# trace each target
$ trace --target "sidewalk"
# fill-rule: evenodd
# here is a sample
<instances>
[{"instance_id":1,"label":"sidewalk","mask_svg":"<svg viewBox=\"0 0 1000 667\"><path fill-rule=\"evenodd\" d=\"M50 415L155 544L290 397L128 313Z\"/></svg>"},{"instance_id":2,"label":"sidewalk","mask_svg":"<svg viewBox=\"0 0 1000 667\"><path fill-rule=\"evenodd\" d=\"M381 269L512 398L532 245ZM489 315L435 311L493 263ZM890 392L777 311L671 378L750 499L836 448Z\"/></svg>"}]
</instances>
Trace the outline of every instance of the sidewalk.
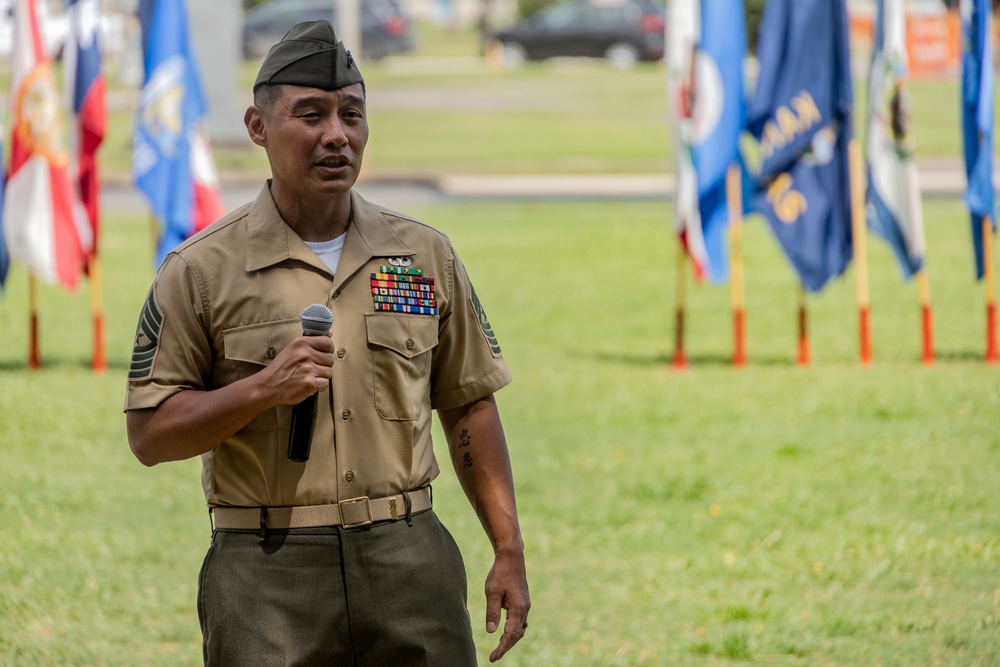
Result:
<instances>
[{"instance_id":1,"label":"sidewalk","mask_svg":"<svg viewBox=\"0 0 1000 667\"><path fill-rule=\"evenodd\" d=\"M381 174L362 174L358 188L384 190L396 188L425 192L442 198L469 199L572 199L581 198L672 199L677 191L674 174L557 174L499 175L445 174L441 175ZM965 194L966 180L963 165L958 161L932 161L918 164L923 197L957 197ZM257 190L268 174L263 172L226 172L219 174L223 190ZM114 173L104 177L104 187L118 191L133 188L129 174ZM1000 169L994 181L1000 183Z\"/></svg>"},{"instance_id":2,"label":"sidewalk","mask_svg":"<svg viewBox=\"0 0 1000 667\"><path fill-rule=\"evenodd\" d=\"M461 198L673 198L676 193L676 179L672 173L657 174L598 174L474 175L448 174L436 178L424 179L423 186L437 189L443 196ZM935 161L918 165L922 192L925 197L963 196L966 186L964 168L960 162ZM358 184L388 185L394 179L384 179L374 176ZM1000 180L999 170L995 180Z\"/></svg>"}]
</instances>

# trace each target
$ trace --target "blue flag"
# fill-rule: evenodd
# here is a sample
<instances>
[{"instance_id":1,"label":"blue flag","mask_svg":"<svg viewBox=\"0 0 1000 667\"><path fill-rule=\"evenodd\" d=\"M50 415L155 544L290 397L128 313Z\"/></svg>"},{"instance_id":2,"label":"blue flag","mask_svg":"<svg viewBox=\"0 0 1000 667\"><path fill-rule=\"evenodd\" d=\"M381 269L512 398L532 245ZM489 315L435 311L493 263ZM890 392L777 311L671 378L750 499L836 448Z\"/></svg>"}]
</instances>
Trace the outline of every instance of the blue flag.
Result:
<instances>
[{"instance_id":1,"label":"blue flag","mask_svg":"<svg viewBox=\"0 0 1000 667\"><path fill-rule=\"evenodd\" d=\"M207 107L202 90L193 51L190 46L184 0L142 0L139 11L142 24L145 77L138 105L133 148L133 174L137 187L144 192L152 210L161 227L156 260L157 266L169 251L189 236L194 228L194 187L191 153L197 123L206 113Z\"/></svg>"},{"instance_id":2,"label":"blue flag","mask_svg":"<svg viewBox=\"0 0 1000 667\"><path fill-rule=\"evenodd\" d=\"M760 71L756 92L748 114L748 128L760 140L761 162L754 205L766 218L806 289L818 292L828 280L843 273L852 257L848 145L852 137L853 94L851 80L847 11L844 0L769 0L760 27L757 51Z\"/></svg>"},{"instance_id":3,"label":"blue flag","mask_svg":"<svg viewBox=\"0 0 1000 667\"><path fill-rule=\"evenodd\" d=\"M962 4L963 46L962 71L962 114L964 155L968 184L965 201L971 215L977 279L982 278L984 273L982 218L989 215L994 233L996 229L995 196L992 180L993 124L993 81L991 16L989 0L968 0Z\"/></svg>"},{"instance_id":4,"label":"blue flag","mask_svg":"<svg viewBox=\"0 0 1000 667\"><path fill-rule=\"evenodd\" d=\"M743 93L743 63L746 53L743 0L713 0L701 2L701 38L696 52L695 69L695 102L692 117L692 161L697 174L698 205L707 257L707 273L712 281L723 282L728 276L727 228L729 219L726 195L726 173L731 165L740 164L739 137L745 126L746 111Z\"/></svg>"}]
</instances>

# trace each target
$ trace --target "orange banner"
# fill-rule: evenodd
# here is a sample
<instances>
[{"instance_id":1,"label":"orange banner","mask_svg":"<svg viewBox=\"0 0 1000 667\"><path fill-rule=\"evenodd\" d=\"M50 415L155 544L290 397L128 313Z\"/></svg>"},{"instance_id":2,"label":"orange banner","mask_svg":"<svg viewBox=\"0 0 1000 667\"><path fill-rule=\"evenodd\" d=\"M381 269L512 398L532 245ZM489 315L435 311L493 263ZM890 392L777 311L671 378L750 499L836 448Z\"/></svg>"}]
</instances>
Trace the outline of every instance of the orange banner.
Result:
<instances>
[{"instance_id":1,"label":"orange banner","mask_svg":"<svg viewBox=\"0 0 1000 667\"><path fill-rule=\"evenodd\" d=\"M910 62L910 74L914 78L954 71L959 66L961 49L961 31L960 18L957 12L947 12L937 15L911 15L907 17L907 46Z\"/></svg>"},{"instance_id":2,"label":"orange banner","mask_svg":"<svg viewBox=\"0 0 1000 667\"><path fill-rule=\"evenodd\" d=\"M961 47L961 26L959 13L955 11L949 12L942 8L941 12L909 14L906 19L907 39L907 47L910 63L910 74L912 78L928 77L956 71L960 65ZM856 12L850 16L851 35L854 42L870 49L874 38L874 17L869 13Z\"/></svg>"}]
</instances>

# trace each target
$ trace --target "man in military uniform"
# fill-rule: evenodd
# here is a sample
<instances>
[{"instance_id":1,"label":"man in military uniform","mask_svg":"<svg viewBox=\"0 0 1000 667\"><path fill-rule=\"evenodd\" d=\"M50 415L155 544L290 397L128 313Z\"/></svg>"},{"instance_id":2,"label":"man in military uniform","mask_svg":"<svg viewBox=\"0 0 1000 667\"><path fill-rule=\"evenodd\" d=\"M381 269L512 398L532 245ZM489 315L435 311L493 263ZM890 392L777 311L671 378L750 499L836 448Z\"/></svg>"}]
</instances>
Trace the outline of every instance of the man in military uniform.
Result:
<instances>
[{"instance_id":1,"label":"man in military uniform","mask_svg":"<svg viewBox=\"0 0 1000 667\"><path fill-rule=\"evenodd\" d=\"M465 570L456 544L431 510L430 484L439 472L431 445L431 411L438 410L456 473L493 546L496 558L486 580L486 629L503 631L490 661L499 659L525 634L530 604L508 452L493 393L511 380L499 346L463 266L446 236L412 219L367 202L354 191L368 135L364 83L356 63L325 20L296 25L263 61L244 120L251 139L265 149L273 174L255 199L172 251L160 266L140 316L125 402L129 442L138 460L147 465L202 456L202 483L213 520L213 538L199 578L198 606L207 665L442 665L448 667L477 664L466 600ZM293 406L319 391L310 457L303 463L286 456ZM300 315L309 304L327 305L334 316L329 335L303 336Z\"/></svg>"}]
</instances>

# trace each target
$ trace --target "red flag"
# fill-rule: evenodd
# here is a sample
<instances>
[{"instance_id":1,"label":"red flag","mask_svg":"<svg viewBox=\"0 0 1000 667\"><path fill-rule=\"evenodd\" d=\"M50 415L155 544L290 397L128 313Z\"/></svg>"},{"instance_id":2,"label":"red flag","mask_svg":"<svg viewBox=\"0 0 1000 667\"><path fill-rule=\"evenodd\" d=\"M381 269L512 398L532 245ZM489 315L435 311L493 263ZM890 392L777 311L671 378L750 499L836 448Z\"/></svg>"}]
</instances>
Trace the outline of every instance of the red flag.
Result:
<instances>
[{"instance_id":1,"label":"red flag","mask_svg":"<svg viewBox=\"0 0 1000 667\"><path fill-rule=\"evenodd\" d=\"M42 41L35 0L16 0L11 80L12 115L11 146L11 162L3 208L4 230L11 258L20 262L41 279L70 288L75 287L83 265L84 251L74 211L75 195L69 178L67 153L63 142L64 120L52 66Z\"/></svg>"},{"instance_id":2,"label":"red flag","mask_svg":"<svg viewBox=\"0 0 1000 667\"><path fill-rule=\"evenodd\" d=\"M99 189L96 155L106 131L105 84L101 69L102 54L99 36L100 9L98 0L70 0L67 9L70 20L70 30L64 54L68 98L72 113L70 172L77 189L77 194L86 212L88 228L80 231L90 258L96 256L99 225L98 199Z\"/></svg>"},{"instance_id":3,"label":"red flag","mask_svg":"<svg viewBox=\"0 0 1000 667\"><path fill-rule=\"evenodd\" d=\"M195 130L191 147L191 171L194 188L193 224L192 235L208 226L223 216L225 212L221 197L220 185L210 145L199 126Z\"/></svg>"}]
</instances>

